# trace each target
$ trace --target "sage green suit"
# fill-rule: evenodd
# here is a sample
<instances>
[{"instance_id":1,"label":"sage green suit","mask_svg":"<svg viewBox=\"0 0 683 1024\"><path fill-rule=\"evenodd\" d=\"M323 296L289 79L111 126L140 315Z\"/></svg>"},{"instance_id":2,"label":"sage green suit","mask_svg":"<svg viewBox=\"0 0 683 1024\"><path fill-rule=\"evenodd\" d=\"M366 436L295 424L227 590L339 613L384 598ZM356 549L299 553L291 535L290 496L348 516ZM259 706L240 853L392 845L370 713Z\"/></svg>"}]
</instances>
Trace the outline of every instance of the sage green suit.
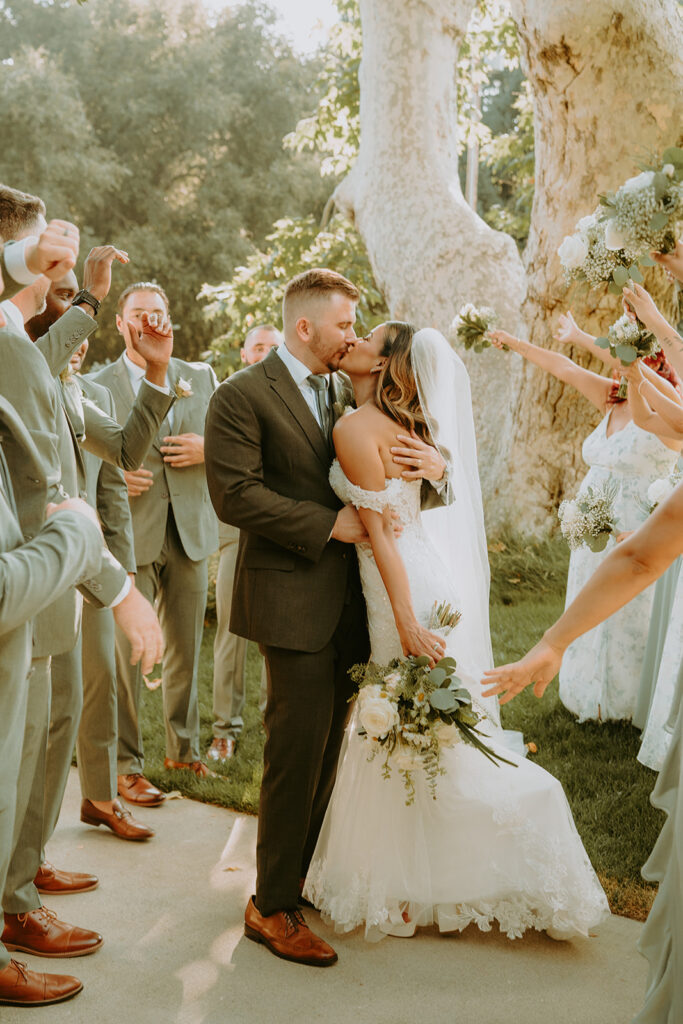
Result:
<instances>
[{"instance_id":1,"label":"sage green suit","mask_svg":"<svg viewBox=\"0 0 683 1024\"><path fill-rule=\"evenodd\" d=\"M57 512L45 522L48 486L41 457L28 432L10 403L0 396L0 747L2 754L0 765L0 892L4 887L13 847L19 773L27 708L32 650L32 618L56 595L72 587L82 577L97 572L101 558L101 539L95 526L75 512ZM0 943L0 969L6 966L11 958Z\"/></svg>"},{"instance_id":2,"label":"sage green suit","mask_svg":"<svg viewBox=\"0 0 683 1024\"><path fill-rule=\"evenodd\" d=\"M64 409L61 387L53 375L66 365L72 353L95 328L95 320L76 307L62 316L36 344L8 328L0 328L0 392L12 399L39 452L47 481L49 502L83 493L84 471L75 433ZM6 880L2 906L8 913L23 913L39 908L41 901L33 881L40 863L42 849L48 725L50 720L50 657L75 651L80 637L81 596L71 587L45 609L34 621L32 673L30 679L24 741L18 790L13 853ZM120 593L126 581L126 572L101 541L102 571L82 582L78 589L97 607L108 607ZM129 445L115 424L119 436L110 449L120 463ZM71 660L76 677L68 679L71 693L80 687L80 658ZM143 433L137 413L131 434L133 445L140 444ZM151 419L147 425L147 444L155 426ZM155 392L168 409L170 398ZM113 435L110 426L106 437L111 445Z\"/></svg>"},{"instance_id":3,"label":"sage green suit","mask_svg":"<svg viewBox=\"0 0 683 1024\"><path fill-rule=\"evenodd\" d=\"M199 760L199 719L197 689L197 672L207 594L207 557L218 547L217 522L208 494L204 464L177 469L165 463L160 450L164 436L188 433L203 435L207 406L216 387L216 378L209 365L172 359L169 365L168 378L173 391L182 378L190 383L191 396L179 397L173 410L173 423L164 422L143 465L154 474L151 488L140 496L130 499L137 566L136 586L157 606L165 638L163 669L163 697L166 728L166 754L172 760L186 763ZM138 711L143 683L140 668L129 666L129 646L125 637L117 630L119 774L142 773L144 758ZM91 379L111 389L120 423L129 413L135 396L122 355L118 360L93 374Z\"/></svg>"}]
</instances>

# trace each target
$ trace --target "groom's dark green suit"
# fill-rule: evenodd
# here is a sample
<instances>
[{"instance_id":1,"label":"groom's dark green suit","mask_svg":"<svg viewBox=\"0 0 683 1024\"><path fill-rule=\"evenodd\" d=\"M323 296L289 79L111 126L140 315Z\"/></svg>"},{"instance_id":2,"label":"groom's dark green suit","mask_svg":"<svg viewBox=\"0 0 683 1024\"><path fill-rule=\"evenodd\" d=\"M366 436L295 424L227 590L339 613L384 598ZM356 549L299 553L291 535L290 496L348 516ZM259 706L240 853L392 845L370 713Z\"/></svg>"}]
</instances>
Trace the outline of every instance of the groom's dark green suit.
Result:
<instances>
[{"instance_id":1,"label":"groom's dark green suit","mask_svg":"<svg viewBox=\"0 0 683 1024\"><path fill-rule=\"evenodd\" d=\"M297 906L300 879L305 875L330 796L353 687L347 669L370 656L366 617L354 547L329 539L341 504L328 482L331 449L293 378L274 349L264 361L237 373L219 387L211 401L206 422L205 453L208 487L219 519L241 529L230 631L258 642L266 658L268 685L263 783L260 797L256 905L263 916ZM341 380L334 374L331 382L333 406L339 408Z\"/></svg>"},{"instance_id":2,"label":"groom's dark green suit","mask_svg":"<svg viewBox=\"0 0 683 1024\"><path fill-rule=\"evenodd\" d=\"M265 718L267 736L259 814L256 906L262 915L296 907L300 881L306 873L331 793L353 685L348 676L349 667L370 657L366 615L354 547L329 539L341 504L328 482L332 451L302 394L276 350L260 363L238 372L218 388L210 402L205 435L206 471L210 494L219 519L241 528L230 631L260 643L268 669L268 701ZM351 393L342 376L333 373L330 383L331 408L335 419ZM435 491L426 484L427 503L441 503Z\"/></svg>"}]
</instances>

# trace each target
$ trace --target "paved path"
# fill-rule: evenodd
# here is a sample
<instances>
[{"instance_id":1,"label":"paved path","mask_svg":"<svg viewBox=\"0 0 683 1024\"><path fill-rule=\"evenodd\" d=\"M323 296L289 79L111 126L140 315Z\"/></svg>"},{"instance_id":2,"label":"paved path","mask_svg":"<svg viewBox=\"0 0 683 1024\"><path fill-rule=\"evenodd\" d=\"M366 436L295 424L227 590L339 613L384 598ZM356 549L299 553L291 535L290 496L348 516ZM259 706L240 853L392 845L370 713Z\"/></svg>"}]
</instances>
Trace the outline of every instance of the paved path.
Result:
<instances>
[{"instance_id":1,"label":"paved path","mask_svg":"<svg viewBox=\"0 0 683 1024\"><path fill-rule=\"evenodd\" d=\"M410 940L389 938L376 945L366 944L359 935L333 938L314 912L307 912L308 921L337 946L339 964L324 970L286 964L242 936L243 911L254 884L255 819L185 799L172 800L140 817L158 830L155 840L141 844L120 841L107 832L83 826L78 819L79 795L76 774L72 772L62 817L48 853L55 866L96 872L101 884L95 892L46 901L65 920L102 931L106 943L96 954L79 959L55 960L25 956L31 967L78 975L84 982L84 992L68 1003L36 1010L0 1007L1 1024L287 1024L555 1024L627 1024L642 1003L647 965L634 949L641 925L614 917L591 939L559 944L536 932L512 943L496 933L483 934L472 928L456 938L425 930Z\"/></svg>"}]
</instances>

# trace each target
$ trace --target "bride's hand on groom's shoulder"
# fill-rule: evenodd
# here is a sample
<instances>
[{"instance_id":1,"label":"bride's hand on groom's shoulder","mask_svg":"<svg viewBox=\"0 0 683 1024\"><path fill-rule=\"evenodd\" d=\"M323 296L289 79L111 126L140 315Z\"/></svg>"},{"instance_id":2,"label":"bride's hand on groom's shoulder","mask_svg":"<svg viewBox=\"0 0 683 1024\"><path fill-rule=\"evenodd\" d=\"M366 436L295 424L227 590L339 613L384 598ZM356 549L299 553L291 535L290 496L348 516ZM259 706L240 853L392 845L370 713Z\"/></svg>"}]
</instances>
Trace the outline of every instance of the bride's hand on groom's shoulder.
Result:
<instances>
[{"instance_id":1,"label":"bride's hand on groom's shoulder","mask_svg":"<svg viewBox=\"0 0 683 1024\"><path fill-rule=\"evenodd\" d=\"M409 435L397 433L396 438L401 446L395 446L391 448L393 463L406 466L401 475L406 480L424 479L437 482L443 478L446 467L446 462L436 448L422 441L413 429Z\"/></svg>"},{"instance_id":2,"label":"bride's hand on groom's shoulder","mask_svg":"<svg viewBox=\"0 0 683 1024\"><path fill-rule=\"evenodd\" d=\"M541 698L549 684L559 671L562 659L562 653L550 645L547 640L543 639L523 658L516 662L485 671L481 684L485 688L481 694L485 697L500 695L500 704L507 703L529 685L534 685L534 693L537 698Z\"/></svg>"}]
</instances>

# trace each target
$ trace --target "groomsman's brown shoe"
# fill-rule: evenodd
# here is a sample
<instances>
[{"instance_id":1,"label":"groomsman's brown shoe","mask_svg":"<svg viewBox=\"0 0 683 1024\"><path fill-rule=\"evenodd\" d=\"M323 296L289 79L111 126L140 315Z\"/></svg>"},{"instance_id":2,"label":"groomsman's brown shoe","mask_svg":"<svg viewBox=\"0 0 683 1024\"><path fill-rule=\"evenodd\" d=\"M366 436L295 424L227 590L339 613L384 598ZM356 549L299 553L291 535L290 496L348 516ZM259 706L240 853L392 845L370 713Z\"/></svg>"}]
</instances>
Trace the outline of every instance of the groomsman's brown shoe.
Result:
<instances>
[{"instance_id":1,"label":"groomsman's brown shoe","mask_svg":"<svg viewBox=\"0 0 683 1024\"><path fill-rule=\"evenodd\" d=\"M221 737L215 737L207 751L207 760L211 760L220 763L224 763L229 760L234 756L236 745L236 740L232 737L223 738Z\"/></svg>"},{"instance_id":2,"label":"groomsman's brown shoe","mask_svg":"<svg viewBox=\"0 0 683 1024\"><path fill-rule=\"evenodd\" d=\"M40 867L35 878L34 883L40 893L49 895L62 894L81 893L93 890L98 887L99 881L96 876L85 873L63 871L56 868L49 862L44 862Z\"/></svg>"},{"instance_id":3,"label":"groomsman's brown shoe","mask_svg":"<svg viewBox=\"0 0 683 1024\"><path fill-rule=\"evenodd\" d=\"M252 896L245 911L245 935L254 941L264 945L275 955L286 960L306 965L322 967L330 966L337 962L338 957L334 949L311 931L299 910L287 910L264 916L258 912Z\"/></svg>"},{"instance_id":4,"label":"groomsman's brown shoe","mask_svg":"<svg viewBox=\"0 0 683 1024\"><path fill-rule=\"evenodd\" d=\"M95 826L104 825L110 829L115 835L123 839L137 841L149 839L155 835L154 831L132 817L131 812L124 808L117 798L113 802L113 812L109 813L97 808L90 800L84 799L81 806L81 821L87 824Z\"/></svg>"},{"instance_id":5,"label":"groomsman's brown shoe","mask_svg":"<svg viewBox=\"0 0 683 1024\"><path fill-rule=\"evenodd\" d=\"M118 794L128 802L147 807L159 806L165 799L165 793L154 786L140 773L131 773L117 776L117 784Z\"/></svg>"},{"instance_id":6,"label":"groomsman's brown shoe","mask_svg":"<svg viewBox=\"0 0 683 1024\"><path fill-rule=\"evenodd\" d=\"M190 771L199 778L214 778L218 777L215 772L211 771L206 764L200 761L186 762L178 762L166 757L164 760L164 768L168 770L185 770Z\"/></svg>"},{"instance_id":7,"label":"groomsman's brown shoe","mask_svg":"<svg viewBox=\"0 0 683 1024\"><path fill-rule=\"evenodd\" d=\"M83 984L76 978L71 976L40 973L28 969L25 963L12 959L6 967L0 970L0 1004L16 1006L39 1006L57 1003L69 999L82 990Z\"/></svg>"},{"instance_id":8,"label":"groomsman's brown shoe","mask_svg":"<svg viewBox=\"0 0 683 1024\"><path fill-rule=\"evenodd\" d=\"M35 910L20 914L11 914L5 913L2 940L7 949L48 957L74 957L87 955L93 953L103 945L103 937L96 932L78 927L59 920L54 912L43 906Z\"/></svg>"}]
</instances>

